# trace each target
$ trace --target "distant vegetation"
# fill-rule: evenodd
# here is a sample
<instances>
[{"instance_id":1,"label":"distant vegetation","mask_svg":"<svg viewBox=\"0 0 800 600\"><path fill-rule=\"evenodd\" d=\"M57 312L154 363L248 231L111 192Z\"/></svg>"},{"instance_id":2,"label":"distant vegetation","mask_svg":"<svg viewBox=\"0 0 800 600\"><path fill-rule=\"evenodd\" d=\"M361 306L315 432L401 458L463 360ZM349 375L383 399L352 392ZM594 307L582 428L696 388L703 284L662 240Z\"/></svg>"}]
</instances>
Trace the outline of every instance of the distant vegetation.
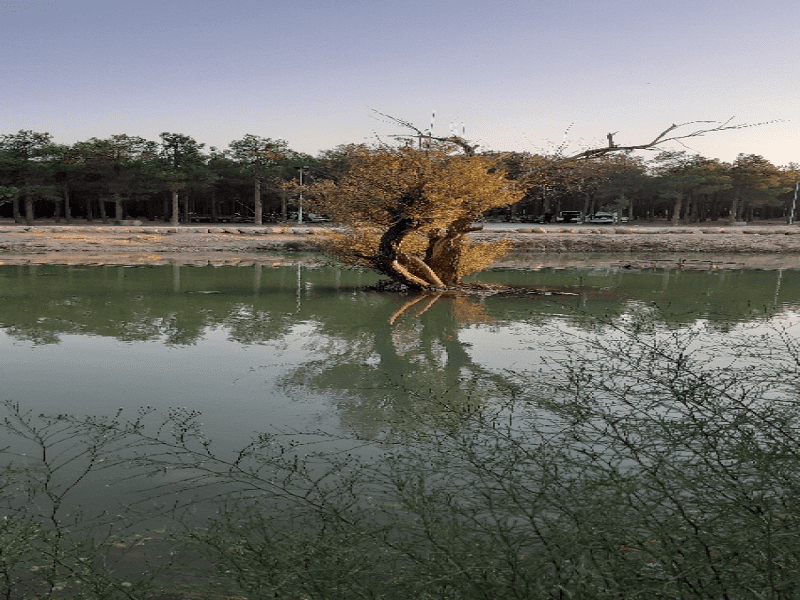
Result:
<instances>
[{"instance_id":1,"label":"distant vegetation","mask_svg":"<svg viewBox=\"0 0 800 600\"><path fill-rule=\"evenodd\" d=\"M68 222L75 218L107 221L126 219L182 222L233 219L261 222L287 219L300 208L299 187L290 187L302 172L306 185L339 181L348 174L354 155L366 146L340 146L314 157L292 150L285 141L251 135L232 141L227 149L208 148L186 134L162 133L158 142L124 134L95 138L69 145L56 143L50 134L24 130L0 136L0 218L12 218L21 223L45 218ZM648 161L624 151L569 163L534 177L530 176L555 157L518 152L495 152L478 154L496 161L523 198L511 207L493 208L487 216L498 219L551 220L560 210L578 210L588 214L603 210L617 212L633 219L668 219L678 221L781 219L789 213L800 171L797 163L777 167L759 155L743 154L730 163L681 152L660 152Z\"/></svg>"}]
</instances>

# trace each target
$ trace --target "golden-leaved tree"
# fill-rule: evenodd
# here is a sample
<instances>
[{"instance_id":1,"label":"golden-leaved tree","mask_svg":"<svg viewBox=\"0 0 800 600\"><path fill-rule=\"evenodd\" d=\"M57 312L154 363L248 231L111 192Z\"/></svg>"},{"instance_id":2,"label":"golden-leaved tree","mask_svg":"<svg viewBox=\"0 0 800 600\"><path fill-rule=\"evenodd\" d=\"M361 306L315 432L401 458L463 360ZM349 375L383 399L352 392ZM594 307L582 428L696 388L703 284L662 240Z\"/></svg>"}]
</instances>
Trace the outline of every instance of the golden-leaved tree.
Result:
<instances>
[{"instance_id":1,"label":"golden-leaved tree","mask_svg":"<svg viewBox=\"0 0 800 600\"><path fill-rule=\"evenodd\" d=\"M412 288L448 287L458 285L464 276L484 269L507 249L506 241L479 243L465 236L475 230L474 223L487 210L517 203L524 195L497 165L496 157L454 154L452 144L434 143L430 148L349 146L344 150L350 159L350 170L337 181L325 180L306 189L311 198L312 210L332 216L341 229L329 239L329 248L346 262L368 266Z\"/></svg>"},{"instance_id":2,"label":"golden-leaved tree","mask_svg":"<svg viewBox=\"0 0 800 600\"><path fill-rule=\"evenodd\" d=\"M370 267L413 289L420 290L458 286L464 276L484 269L506 250L508 243L504 240L480 243L468 237L477 219L489 210L514 204L523 198L528 187L541 183L541 178L567 164L595 160L611 154L654 148L667 142L701 136L707 133L752 126L702 121L669 126L651 141L643 144L623 145L615 143L612 132L607 135L608 145L564 155L560 150L553 156L532 158L512 180L502 167L505 154L476 154L476 147L460 136L436 137L417 128L409 122L382 115L414 133L401 137L401 146L379 146L351 145L339 149L339 157L348 167L342 176L303 188L312 211L330 216L340 228L328 240L329 249L346 262ZM696 124L703 126L683 133L685 126Z\"/></svg>"}]
</instances>

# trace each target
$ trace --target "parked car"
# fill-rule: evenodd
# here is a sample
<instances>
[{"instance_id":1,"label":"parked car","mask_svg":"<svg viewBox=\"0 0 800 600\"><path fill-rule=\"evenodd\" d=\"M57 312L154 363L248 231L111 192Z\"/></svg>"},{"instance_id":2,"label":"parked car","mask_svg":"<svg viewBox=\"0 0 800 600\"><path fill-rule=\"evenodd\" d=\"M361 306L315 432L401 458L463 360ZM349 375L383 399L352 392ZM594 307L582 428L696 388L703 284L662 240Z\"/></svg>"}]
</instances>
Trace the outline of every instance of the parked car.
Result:
<instances>
[{"instance_id":1,"label":"parked car","mask_svg":"<svg viewBox=\"0 0 800 600\"><path fill-rule=\"evenodd\" d=\"M585 223L594 224L614 224L616 221L616 217L613 213L605 212L598 212L591 215L588 215L584 221Z\"/></svg>"},{"instance_id":2,"label":"parked car","mask_svg":"<svg viewBox=\"0 0 800 600\"><path fill-rule=\"evenodd\" d=\"M545 215L523 215L519 218L520 222L531 223L545 223L546 219Z\"/></svg>"},{"instance_id":3,"label":"parked car","mask_svg":"<svg viewBox=\"0 0 800 600\"><path fill-rule=\"evenodd\" d=\"M561 211L556 218L556 223L581 223L582 219L582 213L579 211Z\"/></svg>"},{"instance_id":4,"label":"parked car","mask_svg":"<svg viewBox=\"0 0 800 600\"><path fill-rule=\"evenodd\" d=\"M200 214L193 212L188 213L190 223L191 222L195 223L208 222L212 222L212 216L205 214Z\"/></svg>"}]
</instances>

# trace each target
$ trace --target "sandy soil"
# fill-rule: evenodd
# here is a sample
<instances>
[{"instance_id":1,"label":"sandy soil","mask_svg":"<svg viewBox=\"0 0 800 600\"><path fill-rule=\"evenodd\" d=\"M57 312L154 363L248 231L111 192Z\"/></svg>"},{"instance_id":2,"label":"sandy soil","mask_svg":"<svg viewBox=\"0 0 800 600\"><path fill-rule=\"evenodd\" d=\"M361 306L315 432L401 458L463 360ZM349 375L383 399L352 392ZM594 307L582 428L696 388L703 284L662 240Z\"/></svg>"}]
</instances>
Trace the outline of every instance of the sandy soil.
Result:
<instances>
[{"instance_id":1,"label":"sandy soil","mask_svg":"<svg viewBox=\"0 0 800 600\"><path fill-rule=\"evenodd\" d=\"M493 225L473 236L479 240L510 238L513 244L513 252L497 264L503 266L529 268L535 267L616 266L631 268L673 267L677 265L683 268L800 268L800 226L779 224L734 226L716 225L681 227L642 225L596 227L551 225L541 226ZM291 264L320 260L318 241L327 229L319 226L295 227L240 225L219 226L115 225L38 223L32 226L21 225L0 221L0 264L189 264L204 265Z\"/></svg>"}]
</instances>

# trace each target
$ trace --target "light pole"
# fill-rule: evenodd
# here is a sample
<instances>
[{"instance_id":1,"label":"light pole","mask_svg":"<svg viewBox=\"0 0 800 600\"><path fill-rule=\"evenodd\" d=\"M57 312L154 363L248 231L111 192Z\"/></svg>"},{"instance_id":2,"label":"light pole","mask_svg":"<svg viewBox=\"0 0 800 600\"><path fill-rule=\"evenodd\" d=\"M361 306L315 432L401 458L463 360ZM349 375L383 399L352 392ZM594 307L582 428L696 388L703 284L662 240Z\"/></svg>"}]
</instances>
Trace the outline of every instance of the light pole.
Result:
<instances>
[{"instance_id":1,"label":"light pole","mask_svg":"<svg viewBox=\"0 0 800 600\"><path fill-rule=\"evenodd\" d=\"M303 181L303 174L306 169L308 169L308 166L297 167L299 174L299 181L300 189L298 201L299 206L298 209L298 224L302 224L303 218L303 195L302 191Z\"/></svg>"}]
</instances>

